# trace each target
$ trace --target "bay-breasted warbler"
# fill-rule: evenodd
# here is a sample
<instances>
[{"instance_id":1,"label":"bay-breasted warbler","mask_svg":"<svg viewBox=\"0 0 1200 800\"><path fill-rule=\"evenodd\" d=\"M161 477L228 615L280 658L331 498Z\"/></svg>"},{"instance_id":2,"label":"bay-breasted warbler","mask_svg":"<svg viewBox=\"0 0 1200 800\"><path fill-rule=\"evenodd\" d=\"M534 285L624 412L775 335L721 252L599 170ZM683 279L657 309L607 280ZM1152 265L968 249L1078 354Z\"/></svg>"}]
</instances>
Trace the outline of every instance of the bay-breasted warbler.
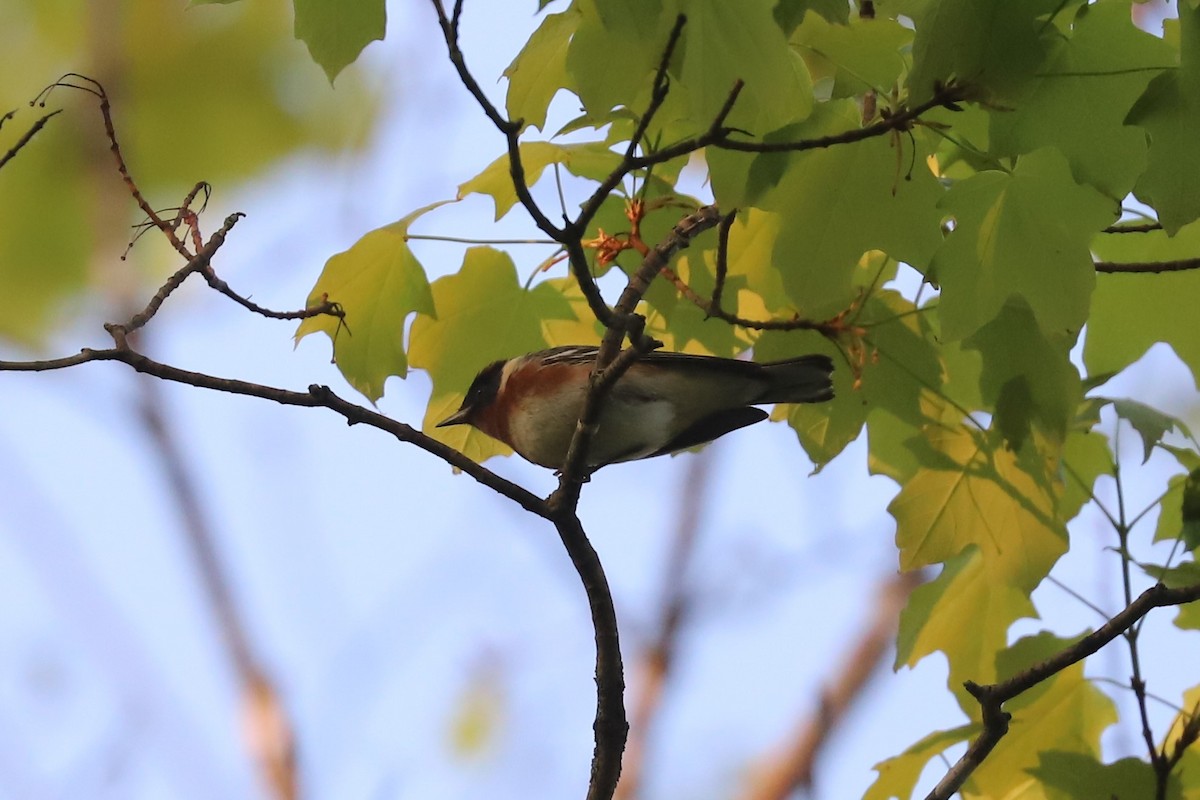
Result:
<instances>
[{"instance_id":1,"label":"bay-breasted warbler","mask_svg":"<svg viewBox=\"0 0 1200 800\"><path fill-rule=\"evenodd\" d=\"M765 419L769 414L755 405L778 403L817 403L833 398L830 357L816 354L767 363L653 350L634 363L613 387L602 408L599 423L588 452L587 465L593 469L613 463L663 455L707 443L727 433ZM586 397L597 348L567 345L488 364L474 379L459 410L437 425L468 424L505 443L529 461L555 470L562 466Z\"/></svg>"}]
</instances>

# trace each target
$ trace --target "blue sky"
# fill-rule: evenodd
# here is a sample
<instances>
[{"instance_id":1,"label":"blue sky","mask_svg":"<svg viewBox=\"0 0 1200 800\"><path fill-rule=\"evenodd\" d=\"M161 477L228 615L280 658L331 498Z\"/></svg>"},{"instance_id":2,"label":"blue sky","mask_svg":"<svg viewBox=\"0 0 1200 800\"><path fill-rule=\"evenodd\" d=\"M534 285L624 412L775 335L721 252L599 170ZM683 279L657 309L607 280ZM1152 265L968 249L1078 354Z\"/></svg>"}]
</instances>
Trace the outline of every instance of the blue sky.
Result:
<instances>
[{"instance_id":1,"label":"blue sky","mask_svg":"<svg viewBox=\"0 0 1200 800\"><path fill-rule=\"evenodd\" d=\"M256 655L282 694L299 738L301 779L310 798L581 797L587 779L593 707L592 640L584 595L552 529L430 456L328 414L160 384L162 406L183 447ZM252 798L262 796L244 752L233 673L198 583L158 461L136 414L140 379L117 364L96 364L57 374L0 376L5 408L0 423L0 798ZM699 537L685 580L692 613L679 638L679 658L650 738L644 798L735 797L750 769L816 708L820 690L869 616L874 588L896 570L888 479L868 477L860 443L817 476L787 427L765 423L725 438L705 452L606 468L587 487L579 510L613 584L632 692L637 692L638 658L659 614L665 558L682 502L702 506ZM432 12L424 3L392 3L388 41L372 45L356 68L398 77L392 109L363 160L295 158L252 186L218 193L208 224L235 209L248 213L215 264L223 278L271 308L299 307L325 259L370 229L447 196L501 152L501 140L476 111L439 49ZM168 363L293 389L320 381L350 396L319 336L292 347L292 325L254 318L198 283L173 296L147 333L146 348ZM935 729L961 723L938 656L912 670L883 671L829 743L818 774L816 798L858 797L874 777L869 767ZM502 100L498 76L537 22L498 3L468 3L462 45L483 87ZM1119 585L1116 557L1086 545L1063 560L1056 577L1112 610ZM529 235L518 214L493 227L490 201L475 199L441 209L417 230L438 234ZM1170 612L1153 617L1146 634L1152 691L1174 700L1191 677L1170 666L1185 635L1170 632ZM1194 399L1191 379L1168 351L1155 350L1124 383L1130 395L1149 379L1164 388L1159 406L1187 414ZM380 410L415 425L422 416L430 384L418 373L389 382ZM1052 586L1035 595L1046 624L1064 634L1098 624L1096 616ZM488 465L542 495L555 485L547 471L511 458ZM431 278L456 270L461 252L456 244L417 243ZM1145 470L1130 462L1132 492L1149 501L1171 467L1155 458ZM77 326L57 338L60 353L104 340L85 307ZM690 461L711 459L706 492L681 498ZM1113 647L1089 671L1126 676L1125 652ZM1110 755L1138 752L1134 728L1106 735ZM533 268L547 251L510 247L520 269ZM1083 517L1073 535L1105 536L1095 518ZM464 718L480 724L474 746L460 745ZM1021 622L1013 636L1041 629L1041 623ZM1169 713L1155 708L1160 731Z\"/></svg>"}]
</instances>

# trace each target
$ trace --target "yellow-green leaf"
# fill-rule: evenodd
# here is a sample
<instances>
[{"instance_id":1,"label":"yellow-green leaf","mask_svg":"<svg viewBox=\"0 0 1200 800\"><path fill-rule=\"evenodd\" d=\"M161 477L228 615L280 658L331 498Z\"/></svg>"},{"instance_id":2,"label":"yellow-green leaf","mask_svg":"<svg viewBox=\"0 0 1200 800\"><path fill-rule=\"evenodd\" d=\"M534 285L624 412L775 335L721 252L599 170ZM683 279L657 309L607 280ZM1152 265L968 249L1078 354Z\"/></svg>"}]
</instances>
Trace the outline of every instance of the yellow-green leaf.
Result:
<instances>
[{"instance_id":1,"label":"yellow-green leaf","mask_svg":"<svg viewBox=\"0 0 1200 800\"><path fill-rule=\"evenodd\" d=\"M1013 293L1025 298L1042 329L1049 335L1077 335L1087 318L1090 299L1096 276L1088 244L1095 233L1114 219L1117 205L1089 187L1076 183L1063 156L1056 150L1044 148L1021 158L1014 172L984 171L959 183L946 195L943 205L954 218L956 226L934 256L930 277L942 286L940 309L943 336L953 340L969 335L997 315Z\"/></svg>"},{"instance_id":2,"label":"yellow-green leaf","mask_svg":"<svg viewBox=\"0 0 1200 800\"><path fill-rule=\"evenodd\" d=\"M969 545L977 546L988 569L1026 592L1033 590L1067 548L1065 528L1057 517L1057 498L1045 475L1054 473L1045 469L1030 442L1019 454L1003 446L995 437L960 426L932 430L927 439L941 458L941 464L923 467L906 483L888 508L897 521L896 539L902 569L907 570L945 561L962 552Z\"/></svg>"},{"instance_id":3,"label":"yellow-green leaf","mask_svg":"<svg viewBox=\"0 0 1200 800\"><path fill-rule=\"evenodd\" d=\"M1013 584L1007 576L989 568L978 547L972 546L961 554L948 560L937 578L915 590L901 615L897 643L896 666L914 666L924 657L938 651L945 653L950 668L948 683L966 709L975 702L961 690L961 683L967 679L985 683L995 679L995 656L1005 647L1008 628L1018 619L1037 616L1027 591Z\"/></svg>"},{"instance_id":4,"label":"yellow-green leaf","mask_svg":"<svg viewBox=\"0 0 1200 800\"><path fill-rule=\"evenodd\" d=\"M545 123L547 108L558 90L567 86L566 59L570 41L580 21L580 14L574 6L564 12L547 15L517 56L503 73L509 82L506 105L510 118L523 120L525 126L541 129Z\"/></svg>"},{"instance_id":5,"label":"yellow-green leaf","mask_svg":"<svg viewBox=\"0 0 1200 800\"><path fill-rule=\"evenodd\" d=\"M952 746L968 739L977 733L977 726L971 725L932 733L912 745L901 754L876 764L874 768L879 776L863 796L863 800L908 800L922 772L930 760Z\"/></svg>"},{"instance_id":6,"label":"yellow-green leaf","mask_svg":"<svg viewBox=\"0 0 1200 800\"><path fill-rule=\"evenodd\" d=\"M534 186L548 165L560 164L573 175L599 181L608 175L620 164L621 156L597 142L562 145L549 142L527 142L519 145L527 186ZM495 160L478 175L458 187L459 199L470 193L486 194L493 198L496 210L495 219L499 220L508 213L518 200L511 175L509 158L507 154Z\"/></svg>"},{"instance_id":7,"label":"yellow-green leaf","mask_svg":"<svg viewBox=\"0 0 1200 800\"><path fill-rule=\"evenodd\" d=\"M338 303L345 312L345 327L337 318L323 315L304 319L295 332L296 341L315 331L324 331L333 341L335 361L344 376L353 387L373 402L383 395L386 378L393 375L404 377L408 371L404 346L404 326L409 315L415 312L430 314L434 311L433 300L423 268L407 245L407 228L417 217L443 204L437 203L414 212L396 223L369 232L348 250L333 256L328 260L307 300L309 306L328 300Z\"/></svg>"},{"instance_id":8,"label":"yellow-green leaf","mask_svg":"<svg viewBox=\"0 0 1200 800\"><path fill-rule=\"evenodd\" d=\"M508 254L485 246L468 249L459 272L435 280L431 289L437 316L420 314L411 326L409 356L413 366L428 371L434 388L423 424L424 431L477 460L512 451L468 426L433 427L457 408L476 373L490 362L542 349L549 345L543 330L545 320L577 320L570 303L557 286L544 282L527 291L519 284L514 264Z\"/></svg>"}]
</instances>

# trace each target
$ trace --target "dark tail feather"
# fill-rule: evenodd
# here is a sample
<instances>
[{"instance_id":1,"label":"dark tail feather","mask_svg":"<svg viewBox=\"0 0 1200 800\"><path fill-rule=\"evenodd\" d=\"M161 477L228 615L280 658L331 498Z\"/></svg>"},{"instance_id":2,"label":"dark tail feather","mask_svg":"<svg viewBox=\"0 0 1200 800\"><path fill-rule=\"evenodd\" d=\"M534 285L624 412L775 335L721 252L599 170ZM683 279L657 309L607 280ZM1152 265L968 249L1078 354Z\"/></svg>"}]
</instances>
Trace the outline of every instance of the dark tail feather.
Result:
<instances>
[{"instance_id":1,"label":"dark tail feather","mask_svg":"<svg viewBox=\"0 0 1200 800\"><path fill-rule=\"evenodd\" d=\"M831 376L834 367L831 359L825 354L813 354L792 359L762 364L770 383L759 403L813 403L831 400L834 395Z\"/></svg>"}]
</instances>

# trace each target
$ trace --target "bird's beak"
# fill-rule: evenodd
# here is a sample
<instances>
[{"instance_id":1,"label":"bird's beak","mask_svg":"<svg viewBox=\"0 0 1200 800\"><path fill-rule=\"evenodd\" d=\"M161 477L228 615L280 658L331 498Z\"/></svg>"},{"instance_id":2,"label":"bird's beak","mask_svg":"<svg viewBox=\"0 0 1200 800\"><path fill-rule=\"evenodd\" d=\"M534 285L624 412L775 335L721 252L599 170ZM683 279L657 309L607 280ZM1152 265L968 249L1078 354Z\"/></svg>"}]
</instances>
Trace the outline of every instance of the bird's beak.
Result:
<instances>
[{"instance_id":1,"label":"bird's beak","mask_svg":"<svg viewBox=\"0 0 1200 800\"><path fill-rule=\"evenodd\" d=\"M465 406L435 425L435 427L443 427L461 424L469 424L470 408Z\"/></svg>"}]
</instances>

